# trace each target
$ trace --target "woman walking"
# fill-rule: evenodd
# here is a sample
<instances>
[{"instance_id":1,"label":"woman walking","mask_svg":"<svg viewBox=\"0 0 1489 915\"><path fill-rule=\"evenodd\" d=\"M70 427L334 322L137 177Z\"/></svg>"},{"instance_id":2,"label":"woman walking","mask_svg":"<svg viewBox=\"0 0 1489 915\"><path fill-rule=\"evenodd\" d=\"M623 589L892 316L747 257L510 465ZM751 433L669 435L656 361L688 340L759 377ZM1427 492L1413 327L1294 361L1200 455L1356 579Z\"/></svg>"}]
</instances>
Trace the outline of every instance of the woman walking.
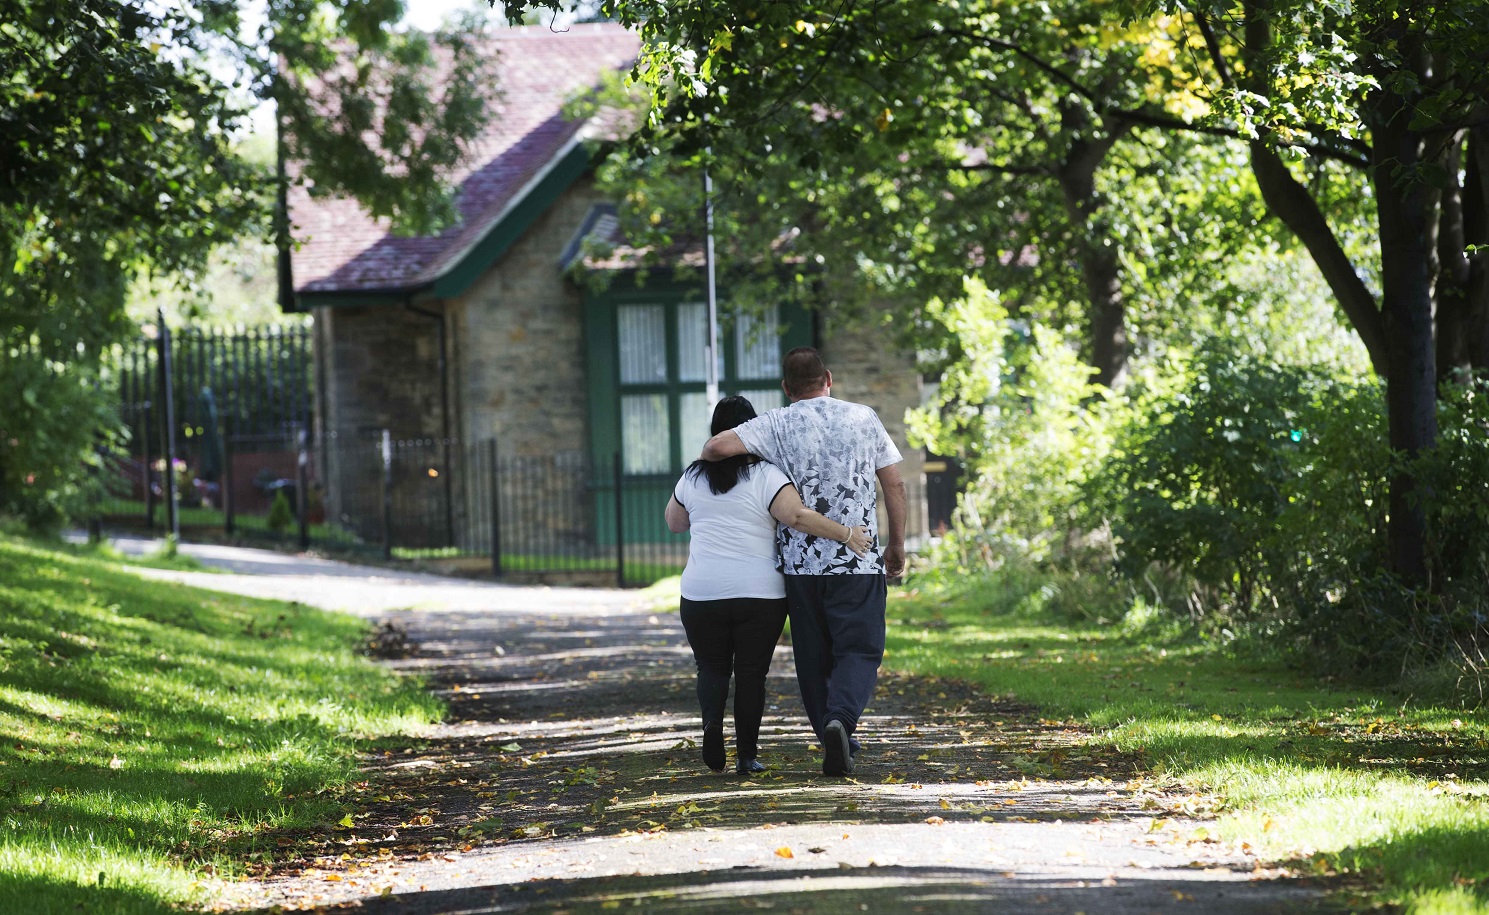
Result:
<instances>
[{"instance_id":1,"label":"woman walking","mask_svg":"<svg viewBox=\"0 0 1489 915\"><path fill-rule=\"evenodd\" d=\"M842 542L861 555L871 546L867 527L847 527L805 507L795 486L778 467L749 454L714 462L697 460L683 473L666 508L667 525L675 533L691 531L689 557L682 576L680 614L698 669L697 691L703 719L703 762L716 772L726 768L723 721L731 674L735 680L734 711L738 773L747 775L766 770L758 760L758 734L764 707L766 674L787 614L783 574L777 568L776 521L807 534ZM711 434L717 435L757 416L746 398L734 395L721 401L714 410Z\"/></svg>"}]
</instances>

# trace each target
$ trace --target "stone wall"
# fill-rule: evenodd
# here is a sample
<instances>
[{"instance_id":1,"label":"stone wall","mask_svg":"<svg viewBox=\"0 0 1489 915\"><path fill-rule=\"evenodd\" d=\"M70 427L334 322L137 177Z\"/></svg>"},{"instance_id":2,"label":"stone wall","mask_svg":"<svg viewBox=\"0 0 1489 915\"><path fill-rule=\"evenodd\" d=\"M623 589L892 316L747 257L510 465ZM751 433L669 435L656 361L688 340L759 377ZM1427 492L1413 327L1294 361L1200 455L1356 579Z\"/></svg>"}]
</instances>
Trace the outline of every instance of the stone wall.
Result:
<instances>
[{"instance_id":1,"label":"stone wall","mask_svg":"<svg viewBox=\"0 0 1489 915\"><path fill-rule=\"evenodd\" d=\"M542 553L557 549L569 556L594 546L592 497L584 471L589 445L582 290L562 276L560 259L593 204L601 201L587 176L565 192L464 296L450 304L460 435L470 443L496 440L503 470L504 538L509 550Z\"/></svg>"},{"instance_id":2,"label":"stone wall","mask_svg":"<svg viewBox=\"0 0 1489 915\"><path fill-rule=\"evenodd\" d=\"M874 408L904 458L901 469L910 497L907 531L911 539L926 531L922 449L909 447L906 435L905 415L907 410L921 405L921 380L912 356L895 347L889 330L877 320L884 312L855 315L851 321L826 315L823 321L822 353L826 365L833 374L833 395L838 398L868 405Z\"/></svg>"},{"instance_id":3,"label":"stone wall","mask_svg":"<svg viewBox=\"0 0 1489 915\"><path fill-rule=\"evenodd\" d=\"M382 429L388 429L394 441L435 440L443 437L437 320L396 305L367 307L347 306L316 309L314 314L321 389L318 393L322 450L319 457L326 479L325 499L328 518L371 542L382 539L382 469L378 449ZM437 524L401 523L402 545L435 545L445 538L444 489L430 486L427 466L415 471L406 459L394 467L394 496L402 505L438 500ZM442 465L443 449L427 445L420 450L431 452Z\"/></svg>"},{"instance_id":4,"label":"stone wall","mask_svg":"<svg viewBox=\"0 0 1489 915\"><path fill-rule=\"evenodd\" d=\"M590 178L577 181L459 301L452 304L451 319L456 328L461 427L467 441L482 441L496 436L502 455L530 456L587 454L587 399L584 357L583 293L560 274L560 258L593 204L600 202Z\"/></svg>"},{"instance_id":5,"label":"stone wall","mask_svg":"<svg viewBox=\"0 0 1489 915\"><path fill-rule=\"evenodd\" d=\"M389 306L317 308L314 317L322 342L325 361L325 429L338 439L372 435L387 427L395 439L438 437L442 434L437 320L396 305Z\"/></svg>"}]
</instances>

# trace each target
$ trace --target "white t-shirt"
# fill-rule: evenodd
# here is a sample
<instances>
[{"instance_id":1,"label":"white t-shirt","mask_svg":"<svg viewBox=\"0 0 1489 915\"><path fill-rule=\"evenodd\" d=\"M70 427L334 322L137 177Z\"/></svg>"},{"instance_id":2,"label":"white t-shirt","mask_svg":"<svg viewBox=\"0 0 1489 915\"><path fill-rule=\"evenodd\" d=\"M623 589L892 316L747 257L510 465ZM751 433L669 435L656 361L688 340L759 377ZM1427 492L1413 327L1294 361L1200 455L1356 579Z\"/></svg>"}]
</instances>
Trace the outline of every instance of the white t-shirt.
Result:
<instances>
[{"instance_id":1,"label":"white t-shirt","mask_svg":"<svg viewBox=\"0 0 1489 915\"><path fill-rule=\"evenodd\" d=\"M713 494L705 474L685 473L674 488L674 496L688 512L690 524L689 557L681 579L682 597L697 601L736 598L784 598L784 579L778 568L774 518L770 515L770 505L782 488L792 485L786 475L771 463L762 461L751 466L747 475L725 494Z\"/></svg>"},{"instance_id":2,"label":"white t-shirt","mask_svg":"<svg viewBox=\"0 0 1489 915\"><path fill-rule=\"evenodd\" d=\"M782 527L780 531L781 560L787 575L860 574L883 574L882 554L878 539L876 472L903 459L873 408L824 396L800 400L785 408L773 409L733 429L747 450L778 466L798 485L805 505L844 525L869 527L873 543L867 556L860 557L842 543Z\"/></svg>"}]
</instances>

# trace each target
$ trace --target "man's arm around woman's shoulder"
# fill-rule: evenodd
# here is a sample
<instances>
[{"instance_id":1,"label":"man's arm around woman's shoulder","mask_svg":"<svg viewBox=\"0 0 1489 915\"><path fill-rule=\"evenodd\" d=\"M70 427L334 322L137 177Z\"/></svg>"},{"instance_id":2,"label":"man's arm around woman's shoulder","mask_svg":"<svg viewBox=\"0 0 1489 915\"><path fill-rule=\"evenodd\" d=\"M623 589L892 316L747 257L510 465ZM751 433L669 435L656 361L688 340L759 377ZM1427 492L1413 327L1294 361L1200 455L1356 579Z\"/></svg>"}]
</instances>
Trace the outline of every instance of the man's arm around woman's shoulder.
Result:
<instances>
[{"instance_id":1,"label":"man's arm around woman's shoulder","mask_svg":"<svg viewBox=\"0 0 1489 915\"><path fill-rule=\"evenodd\" d=\"M736 456L746 454L747 450L740 438L734 430L729 429L711 437L704 446L701 457L705 460L717 461Z\"/></svg>"}]
</instances>

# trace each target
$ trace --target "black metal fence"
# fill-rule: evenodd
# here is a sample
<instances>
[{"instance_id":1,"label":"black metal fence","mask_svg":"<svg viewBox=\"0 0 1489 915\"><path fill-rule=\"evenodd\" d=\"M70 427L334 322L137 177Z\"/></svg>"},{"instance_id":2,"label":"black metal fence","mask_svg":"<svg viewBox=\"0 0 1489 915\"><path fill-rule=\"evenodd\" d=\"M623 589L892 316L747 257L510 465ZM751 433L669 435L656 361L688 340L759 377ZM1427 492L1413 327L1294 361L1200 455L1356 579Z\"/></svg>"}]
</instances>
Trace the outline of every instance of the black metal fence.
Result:
<instances>
[{"instance_id":1,"label":"black metal fence","mask_svg":"<svg viewBox=\"0 0 1489 915\"><path fill-rule=\"evenodd\" d=\"M316 438L312 413L313 352L310 328L292 326L230 332L189 328L171 334L162 321L158 334L119 348L113 378L127 445L113 456L108 497L97 508L101 523L170 530L220 530L228 536L268 538L393 559L436 561L506 579L551 579L597 584L643 585L680 572L687 559L687 536L669 533L662 516L675 480L668 476L636 477L622 474L619 454L597 462L581 451L542 455L505 454L496 440L471 443L442 439L395 439L389 432ZM932 532L919 482L910 484L909 539L913 546Z\"/></svg>"},{"instance_id":2,"label":"black metal fence","mask_svg":"<svg viewBox=\"0 0 1489 915\"><path fill-rule=\"evenodd\" d=\"M579 452L535 456L503 455L496 439L471 445L437 440L396 441L389 436L375 443L355 445L341 460L339 493L328 494L327 503L340 506L332 514L340 528L380 543L391 558L465 560L499 578L561 577L565 580L638 586L680 573L687 560L688 535L668 532L663 513L676 481L672 476L627 476L621 472L619 455L600 463ZM932 533L922 484L908 481L907 541L912 548L921 547ZM881 498L879 510L881 529L886 522ZM366 485L376 477L376 492Z\"/></svg>"},{"instance_id":3,"label":"black metal fence","mask_svg":"<svg viewBox=\"0 0 1489 915\"><path fill-rule=\"evenodd\" d=\"M507 580L637 586L679 573L687 561L688 537L667 531L663 514L675 480L670 477L633 477L617 473L618 460L596 462L580 453L535 456L503 455L496 440L474 443L434 439L399 440L385 433L346 440L314 441L311 437L229 436L225 498L220 506L189 505L179 508L180 524L187 529L215 528L239 538L264 538L371 558L424 561ZM912 549L929 535L924 494L918 482L909 482L908 538Z\"/></svg>"},{"instance_id":4,"label":"black metal fence","mask_svg":"<svg viewBox=\"0 0 1489 915\"><path fill-rule=\"evenodd\" d=\"M124 446L113 455L107 486L111 496L98 509L105 518L136 520L150 528L170 526L167 496L173 488L180 523L190 526L221 521L234 501L239 512L267 516L277 491L296 496L298 440L311 426L313 354L309 327L283 326L233 331L187 327L173 333L160 324L153 337L143 336L119 347L109 374L125 434Z\"/></svg>"},{"instance_id":5,"label":"black metal fence","mask_svg":"<svg viewBox=\"0 0 1489 915\"><path fill-rule=\"evenodd\" d=\"M329 522L339 535L378 546L388 558L446 561L508 579L554 578L599 584L641 585L680 572L687 555L686 537L668 533L661 518L672 481L621 476L618 488L613 462L596 462L577 452L533 456L502 454L498 440L470 443L432 439L398 440L387 435L334 444L326 453L328 485L323 496Z\"/></svg>"}]
</instances>

